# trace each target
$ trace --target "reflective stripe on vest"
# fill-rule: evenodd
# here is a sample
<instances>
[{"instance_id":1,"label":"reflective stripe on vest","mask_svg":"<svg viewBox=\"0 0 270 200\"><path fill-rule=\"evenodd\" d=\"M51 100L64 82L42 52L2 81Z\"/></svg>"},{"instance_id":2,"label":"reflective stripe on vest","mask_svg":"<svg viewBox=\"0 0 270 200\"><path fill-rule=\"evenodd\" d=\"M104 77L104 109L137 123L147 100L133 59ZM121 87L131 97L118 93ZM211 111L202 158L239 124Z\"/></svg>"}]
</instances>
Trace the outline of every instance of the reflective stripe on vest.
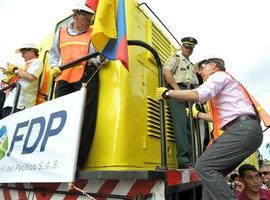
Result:
<instances>
[{"instance_id":1,"label":"reflective stripe on vest","mask_svg":"<svg viewBox=\"0 0 270 200\"><path fill-rule=\"evenodd\" d=\"M213 125L213 131L211 135L210 134L211 138L211 142L212 141L216 139L220 136L222 132L218 129L218 127L219 123L218 125L217 109L213 107L212 101L210 99L207 103L209 107L210 111L211 115L212 113Z\"/></svg>"},{"instance_id":2,"label":"reflective stripe on vest","mask_svg":"<svg viewBox=\"0 0 270 200\"><path fill-rule=\"evenodd\" d=\"M92 29L90 28L84 33L83 34L75 35L74 36L69 34L67 30L67 27L63 27L60 29L59 36L59 45L61 53L62 66L63 65L64 65L71 62L76 60L84 56L88 55L90 42L91 42L91 35ZM56 81L63 80L64 80L70 83L76 82L80 80L84 72L86 61L79 63L70 68L63 70L61 74L57 76Z\"/></svg>"},{"instance_id":3,"label":"reflective stripe on vest","mask_svg":"<svg viewBox=\"0 0 270 200\"><path fill-rule=\"evenodd\" d=\"M230 75L229 73L225 72L224 73L228 74L231 78L237 82L239 87L245 95L246 100L252 105L254 105L253 107L257 109L259 116L259 117L263 122L266 127L268 127L270 124L270 116L262 107L255 98L251 96L241 83L239 82ZM213 101L209 100L209 106L211 110L213 121L214 126L214 130L213 134L216 140L218 138L220 134L219 133L218 126L219 128L219 120L217 114L218 112L217 108L214 107L212 102ZM257 113L256 111L255 109L255 113Z\"/></svg>"}]
</instances>

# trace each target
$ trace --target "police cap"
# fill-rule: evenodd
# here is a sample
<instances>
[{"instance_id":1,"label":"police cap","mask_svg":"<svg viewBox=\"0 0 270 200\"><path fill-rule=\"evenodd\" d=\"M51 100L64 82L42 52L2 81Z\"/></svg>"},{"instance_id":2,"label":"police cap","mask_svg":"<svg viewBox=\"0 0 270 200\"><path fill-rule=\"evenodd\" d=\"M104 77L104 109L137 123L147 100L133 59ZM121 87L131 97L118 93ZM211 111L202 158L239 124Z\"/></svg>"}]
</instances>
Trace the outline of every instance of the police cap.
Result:
<instances>
[{"instance_id":1,"label":"police cap","mask_svg":"<svg viewBox=\"0 0 270 200\"><path fill-rule=\"evenodd\" d=\"M182 45L185 45L183 46L194 48L194 46L198 43L196 39L192 37L185 37L181 39Z\"/></svg>"}]
</instances>

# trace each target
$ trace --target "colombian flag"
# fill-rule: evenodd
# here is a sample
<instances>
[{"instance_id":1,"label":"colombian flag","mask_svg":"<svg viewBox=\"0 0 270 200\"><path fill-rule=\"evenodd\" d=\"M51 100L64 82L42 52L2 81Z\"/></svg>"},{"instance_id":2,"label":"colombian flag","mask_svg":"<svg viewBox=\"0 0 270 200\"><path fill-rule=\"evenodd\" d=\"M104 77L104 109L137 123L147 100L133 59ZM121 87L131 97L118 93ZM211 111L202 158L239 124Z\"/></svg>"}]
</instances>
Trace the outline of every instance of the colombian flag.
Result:
<instances>
[{"instance_id":1,"label":"colombian flag","mask_svg":"<svg viewBox=\"0 0 270 200\"><path fill-rule=\"evenodd\" d=\"M86 5L92 9L93 9L93 10L96 14L97 7L99 0L86 0L85 6Z\"/></svg>"},{"instance_id":2,"label":"colombian flag","mask_svg":"<svg viewBox=\"0 0 270 200\"><path fill-rule=\"evenodd\" d=\"M125 0L99 0L97 8L95 21L93 26L92 37L92 41L97 51L107 58L111 60L120 60L127 70L128 68L128 57L127 44L126 29L125 6Z\"/></svg>"}]
</instances>

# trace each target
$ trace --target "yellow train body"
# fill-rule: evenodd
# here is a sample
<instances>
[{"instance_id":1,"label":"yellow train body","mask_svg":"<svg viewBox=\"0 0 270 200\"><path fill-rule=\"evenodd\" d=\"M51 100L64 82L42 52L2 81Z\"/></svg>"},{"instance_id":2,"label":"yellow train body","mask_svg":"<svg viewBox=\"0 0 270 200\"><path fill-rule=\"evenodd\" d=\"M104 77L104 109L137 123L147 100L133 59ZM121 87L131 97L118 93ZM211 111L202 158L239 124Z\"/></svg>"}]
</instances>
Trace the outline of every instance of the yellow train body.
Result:
<instances>
[{"instance_id":1,"label":"yellow train body","mask_svg":"<svg viewBox=\"0 0 270 200\"><path fill-rule=\"evenodd\" d=\"M158 85L158 71L155 60L149 51L141 47L133 46L128 46L129 62L129 71L118 61L111 61L102 67L99 72L100 82L97 119L95 135L88 158L83 170L154 170L161 162L159 103L154 99L155 91ZM165 35L139 6L137 2L133 0L128 0L126 6L127 36L128 40L140 40L145 42L152 46L159 54L163 63L175 50L175 48ZM48 61L48 51L52 45L53 33L41 43L41 56L45 56L44 61L44 73L40 93L48 95L51 77L49 76L50 68ZM177 168L176 156L173 132L168 109L166 109L167 145L167 159L169 168ZM40 102L44 101L40 95ZM68 18L59 24L65 23Z\"/></svg>"}]
</instances>

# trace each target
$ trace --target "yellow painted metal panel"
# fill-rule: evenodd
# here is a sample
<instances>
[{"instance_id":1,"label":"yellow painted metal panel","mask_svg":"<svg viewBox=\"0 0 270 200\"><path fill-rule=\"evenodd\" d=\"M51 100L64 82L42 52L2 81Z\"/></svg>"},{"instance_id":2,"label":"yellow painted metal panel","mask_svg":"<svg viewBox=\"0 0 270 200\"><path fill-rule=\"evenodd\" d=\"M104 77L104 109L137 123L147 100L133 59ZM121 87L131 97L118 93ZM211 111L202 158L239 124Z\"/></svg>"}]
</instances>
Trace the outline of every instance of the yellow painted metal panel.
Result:
<instances>
[{"instance_id":1,"label":"yellow painted metal panel","mask_svg":"<svg viewBox=\"0 0 270 200\"><path fill-rule=\"evenodd\" d=\"M129 71L126 70L119 61L111 61L102 67L99 73L100 82L96 130L90 152L84 170L154 170L160 163L160 155L159 104L154 98L156 89L158 85L157 67L155 61L149 51L143 48L133 46L129 48ZM129 40L139 40L144 41L156 48L160 54L163 62L175 49L164 35L159 29L141 9L137 7L138 3L134 0L126 0L127 30L127 36ZM167 152L168 163L170 168L176 167L176 156L173 131L168 108L166 108ZM53 36L51 35L42 45L44 49L49 50Z\"/></svg>"}]
</instances>

